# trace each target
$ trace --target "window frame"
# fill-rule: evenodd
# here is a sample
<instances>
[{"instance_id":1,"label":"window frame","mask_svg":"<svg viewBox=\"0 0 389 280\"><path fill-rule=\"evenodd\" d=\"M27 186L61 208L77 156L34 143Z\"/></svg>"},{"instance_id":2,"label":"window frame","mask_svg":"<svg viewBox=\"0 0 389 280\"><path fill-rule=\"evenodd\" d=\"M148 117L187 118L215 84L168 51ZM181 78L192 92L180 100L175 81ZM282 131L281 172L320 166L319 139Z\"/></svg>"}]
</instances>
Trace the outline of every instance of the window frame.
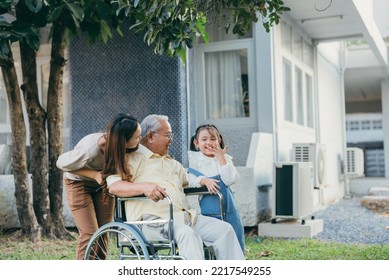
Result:
<instances>
[{"instance_id":1,"label":"window frame","mask_svg":"<svg viewBox=\"0 0 389 280\"><path fill-rule=\"evenodd\" d=\"M256 110L257 104L255 77L255 63L254 42L254 38L250 38L246 39L241 39L225 41L220 41L207 44L197 44L195 48L195 64L196 94L197 112L196 116L198 123L203 123L208 122L220 126L243 126L256 125L257 114ZM227 51L240 50L242 49L247 49L248 86L249 96L249 110L250 114L248 117L215 119L207 118L206 112L205 67L205 53Z\"/></svg>"},{"instance_id":2,"label":"window frame","mask_svg":"<svg viewBox=\"0 0 389 280\"><path fill-rule=\"evenodd\" d=\"M292 115L291 119L288 119L286 113L287 113L286 94L285 87L282 88L282 93L284 100L284 108L283 121L291 125L301 127L308 129L314 129L315 127L316 112L315 101L316 95L314 85L314 79L315 79L313 66L307 65L301 58L295 56L292 45L292 52L284 46L281 47L282 59L282 66L283 82L285 85L285 72L284 65L286 61L290 66L291 86L290 84L291 96L290 108ZM299 94L297 91L297 78L296 72L297 70L301 72L300 79L301 77L301 86L302 108L299 108ZM308 76L310 79L310 90L311 98L308 98ZM303 123L299 123L299 113L302 109ZM293 27L292 29L293 36L296 32ZM311 103L309 109L308 104L309 100ZM303 38L300 34L298 38ZM292 38L292 42L294 42L294 38Z\"/></svg>"}]
</instances>

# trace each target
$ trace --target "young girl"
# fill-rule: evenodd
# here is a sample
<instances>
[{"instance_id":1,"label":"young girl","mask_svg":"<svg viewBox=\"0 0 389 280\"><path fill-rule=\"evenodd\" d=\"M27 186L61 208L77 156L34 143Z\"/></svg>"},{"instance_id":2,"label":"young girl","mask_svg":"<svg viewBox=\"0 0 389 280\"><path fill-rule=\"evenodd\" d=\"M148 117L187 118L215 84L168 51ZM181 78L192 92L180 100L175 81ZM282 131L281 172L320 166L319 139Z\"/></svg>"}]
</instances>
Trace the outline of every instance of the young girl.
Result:
<instances>
[{"instance_id":1,"label":"young girl","mask_svg":"<svg viewBox=\"0 0 389 280\"><path fill-rule=\"evenodd\" d=\"M202 215L215 216L219 211L219 203L218 198L214 195L218 189L223 195L224 201L225 221L231 224L234 229L243 252L245 254L244 234L244 230L237 208L234 198L229 186L236 182L240 177L232 161L232 157L226 154L227 147L225 147L223 139L218 130L214 125L202 125L197 128L195 134L191 137L190 150L188 153L189 165L188 171L190 175L190 187L195 187L206 186L211 195L203 195L200 199L200 206Z\"/></svg>"}]
</instances>

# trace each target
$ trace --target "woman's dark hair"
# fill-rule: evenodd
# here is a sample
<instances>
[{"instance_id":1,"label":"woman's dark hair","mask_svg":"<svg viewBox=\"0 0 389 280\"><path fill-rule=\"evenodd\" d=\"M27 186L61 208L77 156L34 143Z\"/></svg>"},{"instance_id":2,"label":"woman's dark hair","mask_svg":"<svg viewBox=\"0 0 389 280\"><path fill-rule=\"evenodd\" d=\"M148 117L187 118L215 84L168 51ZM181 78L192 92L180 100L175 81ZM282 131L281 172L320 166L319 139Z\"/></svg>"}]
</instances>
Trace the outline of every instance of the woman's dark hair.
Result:
<instances>
[{"instance_id":1,"label":"woman's dark hair","mask_svg":"<svg viewBox=\"0 0 389 280\"><path fill-rule=\"evenodd\" d=\"M193 151L198 151L198 150L195 145L194 142L195 139L198 139L198 135L200 132L201 131L206 129L212 135L216 134L216 135L219 140L221 150L222 148L223 150L225 146L223 138L216 126L211 124L207 124L197 127L197 128L195 132L192 136L190 140L190 150Z\"/></svg>"},{"instance_id":2,"label":"woman's dark hair","mask_svg":"<svg viewBox=\"0 0 389 280\"><path fill-rule=\"evenodd\" d=\"M106 135L106 141L104 153L104 167L102 173L103 183L102 181L103 191L103 195L109 195L107 187L106 178L110 175L117 174L121 174L123 180L129 181L131 177L130 171L127 166L126 157L126 144L133 136L138 127L138 122L136 118L130 115L124 113L120 113L113 118L109 124L107 128Z\"/></svg>"}]
</instances>

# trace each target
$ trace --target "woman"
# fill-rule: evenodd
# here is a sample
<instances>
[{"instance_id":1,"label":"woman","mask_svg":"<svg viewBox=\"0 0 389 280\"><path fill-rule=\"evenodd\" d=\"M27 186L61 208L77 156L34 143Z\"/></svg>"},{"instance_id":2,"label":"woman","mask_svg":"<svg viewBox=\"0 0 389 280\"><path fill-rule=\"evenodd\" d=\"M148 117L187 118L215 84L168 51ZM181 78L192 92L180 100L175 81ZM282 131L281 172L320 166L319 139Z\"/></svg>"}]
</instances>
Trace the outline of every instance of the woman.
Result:
<instances>
[{"instance_id":1,"label":"woman","mask_svg":"<svg viewBox=\"0 0 389 280\"><path fill-rule=\"evenodd\" d=\"M74 149L61 155L57 161L57 167L66 172L64 176L64 181L67 194L67 200L75 221L79 234L76 256L77 259L83 259L87 245L91 237L98 228L113 220L114 204L114 200L112 196L106 194L100 186L105 183L102 173L104 170L105 163L111 160L109 155L116 152L121 153L122 150L130 152L137 149L140 138L140 127L136 119L129 115L121 113L115 116L108 126L106 133L95 133L87 135L78 142ZM111 139L113 134L118 141L109 147L116 147L117 152L112 148L107 151L107 138ZM104 258L105 252L99 250L98 254L100 258Z\"/></svg>"}]
</instances>

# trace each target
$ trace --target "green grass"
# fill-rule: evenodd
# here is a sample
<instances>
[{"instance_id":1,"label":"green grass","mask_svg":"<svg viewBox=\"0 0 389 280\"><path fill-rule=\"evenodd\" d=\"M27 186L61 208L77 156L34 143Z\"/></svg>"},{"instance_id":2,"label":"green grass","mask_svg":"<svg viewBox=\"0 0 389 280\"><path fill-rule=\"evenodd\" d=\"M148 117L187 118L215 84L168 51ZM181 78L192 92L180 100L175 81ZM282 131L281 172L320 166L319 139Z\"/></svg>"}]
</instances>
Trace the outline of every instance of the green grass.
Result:
<instances>
[{"instance_id":1,"label":"green grass","mask_svg":"<svg viewBox=\"0 0 389 280\"><path fill-rule=\"evenodd\" d=\"M306 238L300 239L265 238L255 236L246 237L247 259L253 259L282 260L389 260L389 244L372 245L360 244L347 244L332 242L327 242L319 240Z\"/></svg>"},{"instance_id":2,"label":"green grass","mask_svg":"<svg viewBox=\"0 0 389 280\"><path fill-rule=\"evenodd\" d=\"M18 233L9 233L7 234L0 234L0 260L70 260L75 259L76 240L54 240L44 239L39 242L31 242L25 238L21 238Z\"/></svg>"},{"instance_id":3,"label":"green grass","mask_svg":"<svg viewBox=\"0 0 389 280\"><path fill-rule=\"evenodd\" d=\"M326 242L314 239L294 239L272 238L265 238L250 234L246 237L247 259L276 260L389 260L389 244L375 245L353 244L344 244L333 242ZM45 239L38 243L33 243L25 239L18 237L17 233L0 234L0 260L71 260L75 258L76 240L49 240Z\"/></svg>"}]
</instances>

